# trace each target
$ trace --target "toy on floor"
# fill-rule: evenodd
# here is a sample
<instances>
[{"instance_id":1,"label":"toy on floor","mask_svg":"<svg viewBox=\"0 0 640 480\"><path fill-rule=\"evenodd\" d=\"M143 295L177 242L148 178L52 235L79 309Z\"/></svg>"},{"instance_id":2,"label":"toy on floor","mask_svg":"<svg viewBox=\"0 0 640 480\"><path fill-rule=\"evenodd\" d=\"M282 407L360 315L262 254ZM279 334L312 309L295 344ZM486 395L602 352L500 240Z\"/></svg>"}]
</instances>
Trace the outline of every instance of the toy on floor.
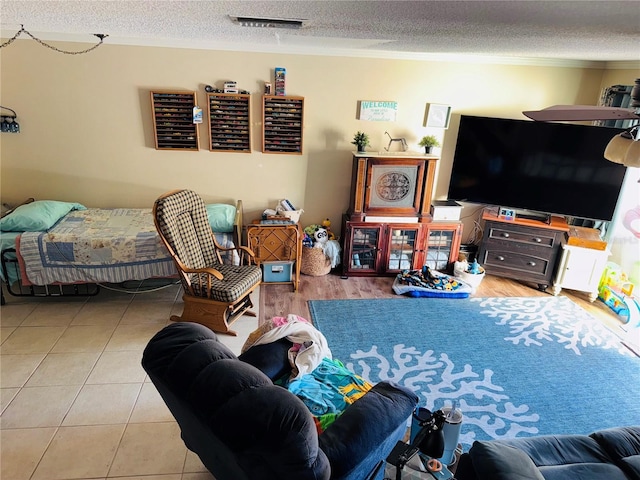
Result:
<instances>
[{"instance_id":1,"label":"toy on floor","mask_svg":"<svg viewBox=\"0 0 640 480\"><path fill-rule=\"evenodd\" d=\"M396 294L400 294L415 297L435 297L458 298L467 298L473 290L471 286L460 280L454 277L431 270L428 266L424 266L421 270L403 270L397 275L392 288Z\"/></svg>"},{"instance_id":2,"label":"toy on floor","mask_svg":"<svg viewBox=\"0 0 640 480\"><path fill-rule=\"evenodd\" d=\"M617 314L622 324L620 326L622 343L635 353L636 355L640 356L640 303L638 297L634 298L633 293L635 285L630 281L619 265L609 261L606 267L601 278L598 293L598 298L602 301Z\"/></svg>"},{"instance_id":3,"label":"toy on floor","mask_svg":"<svg viewBox=\"0 0 640 480\"><path fill-rule=\"evenodd\" d=\"M627 275L622 270L620 266L612 262L608 262L601 278L598 290L598 298L602 301L618 315L622 318L624 323L628 323L630 318L630 311L628 303L634 301L632 296L634 288L634 284L630 282Z\"/></svg>"}]
</instances>

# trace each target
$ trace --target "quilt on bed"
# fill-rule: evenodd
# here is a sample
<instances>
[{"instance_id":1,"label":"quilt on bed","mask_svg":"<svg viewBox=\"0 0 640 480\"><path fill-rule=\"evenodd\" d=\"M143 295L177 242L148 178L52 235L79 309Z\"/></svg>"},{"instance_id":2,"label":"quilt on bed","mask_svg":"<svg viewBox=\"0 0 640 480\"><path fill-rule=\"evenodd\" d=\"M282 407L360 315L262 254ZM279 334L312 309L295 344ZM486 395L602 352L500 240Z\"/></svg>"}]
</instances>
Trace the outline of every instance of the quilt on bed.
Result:
<instances>
[{"instance_id":1,"label":"quilt on bed","mask_svg":"<svg viewBox=\"0 0 640 480\"><path fill-rule=\"evenodd\" d=\"M141 280L156 277L172 277L177 273L171 257L157 234L150 209L88 209L70 212L56 225L47 232L24 232L17 241L27 279L32 284L42 285L54 283L99 282L117 283L129 280Z\"/></svg>"}]
</instances>

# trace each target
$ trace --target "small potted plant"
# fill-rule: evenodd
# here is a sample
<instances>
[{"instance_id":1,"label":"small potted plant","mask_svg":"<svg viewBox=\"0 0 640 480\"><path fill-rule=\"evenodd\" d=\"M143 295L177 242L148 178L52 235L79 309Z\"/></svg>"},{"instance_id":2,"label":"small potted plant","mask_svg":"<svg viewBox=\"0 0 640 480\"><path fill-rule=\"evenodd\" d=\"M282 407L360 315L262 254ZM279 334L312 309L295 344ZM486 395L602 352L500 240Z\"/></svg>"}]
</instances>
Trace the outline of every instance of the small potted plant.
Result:
<instances>
[{"instance_id":1,"label":"small potted plant","mask_svg":"<svg viewBox=\"0 0 640 480\"><path fill-rule=\"evenodd\" d=\"M432 135L422 137L419 143L419 146L421 146L425 148L425 153L427 154L431 153L432 148L435 147L439 147L440 143L436 137Z\"/></svg>"},{"instance_id":2,"label":"small potted plant","mask_svg":"<svg viewBox=\"0 0 640 480\"><path fill-rule=\"evenodd\" d=\"M352 142L351 143L355 145L356 145L358 153L359 152L363 152L365 151L365 147L370 145L369 138L369 137L366 133L359 131L357 131Z\"/></svg>"}]
</instances>

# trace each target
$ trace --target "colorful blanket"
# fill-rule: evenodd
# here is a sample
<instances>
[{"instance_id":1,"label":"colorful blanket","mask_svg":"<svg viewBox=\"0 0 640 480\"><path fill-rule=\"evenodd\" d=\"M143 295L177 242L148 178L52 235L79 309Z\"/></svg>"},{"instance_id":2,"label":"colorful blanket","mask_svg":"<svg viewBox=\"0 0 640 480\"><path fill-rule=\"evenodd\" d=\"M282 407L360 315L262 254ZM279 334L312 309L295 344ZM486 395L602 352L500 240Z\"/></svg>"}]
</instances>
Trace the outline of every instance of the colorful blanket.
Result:
<instances>
[{"instance_id":1,"label":"colorful blanket","mask_svg":"<svg viewBox=\"0 0 640 480\"><path fill-rule=\"evenodd\" d=\"M150 209L85 209L71 212L47 232L24 232L17 240L18 250L22 259L28 282L38 285L57 283L98 282L118 283L129 280L141 280L156 277L167 277L176 276L177 272L169 253L157 234Z\"/></svg>"},{"instance_id":2,"label":"colorful blanket","mask_svg":"<svg viewBox=\"0 0 640 480\"><path fill-rule=\"evenodd\" d=\"M318 366L310 373L291 381L284 381L283 385L303 401L313 416L319 434L325 430L343 413L346 408L364 395L371 389L372 385L346 368L339 360L324 358Z\"/></svg>"}]
</instances>

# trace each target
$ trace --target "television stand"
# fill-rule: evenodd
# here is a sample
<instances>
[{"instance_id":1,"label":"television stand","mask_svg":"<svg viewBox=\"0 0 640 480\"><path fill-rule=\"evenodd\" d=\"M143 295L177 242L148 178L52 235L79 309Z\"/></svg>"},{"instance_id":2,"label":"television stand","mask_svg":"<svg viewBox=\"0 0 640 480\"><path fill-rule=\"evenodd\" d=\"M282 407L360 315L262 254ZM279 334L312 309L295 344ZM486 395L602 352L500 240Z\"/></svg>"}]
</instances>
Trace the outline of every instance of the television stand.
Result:
<instances>
[{"instance_id":1,"label":"television stand","mask_svg":"<svg viewBox=\"0 0 640 480\"><path fill-rule=\"evenodd\" d=\"M539 213L520 213L516 212L516 218L538 221L545 223L549 225L551 224L551 215L547 214Z\"/></svg>"},{"instance_id":2,"label":"television stand","mask_svg":"<svg viewBox=\"0 0 640 480\"><path fill-rule=\"evenodd\" d=\"M478 262L484 267L487 274L505 277L537 284L540 291L545 291L552 282L555 274L557 261L569 227L563 217L551 216L549 223L541 221L524 218L517 214L515 219L509 221L499 217L494 213L484 211L482 218L484 224L483 237L477 257Z\"/></svg>"}]
</instances>

